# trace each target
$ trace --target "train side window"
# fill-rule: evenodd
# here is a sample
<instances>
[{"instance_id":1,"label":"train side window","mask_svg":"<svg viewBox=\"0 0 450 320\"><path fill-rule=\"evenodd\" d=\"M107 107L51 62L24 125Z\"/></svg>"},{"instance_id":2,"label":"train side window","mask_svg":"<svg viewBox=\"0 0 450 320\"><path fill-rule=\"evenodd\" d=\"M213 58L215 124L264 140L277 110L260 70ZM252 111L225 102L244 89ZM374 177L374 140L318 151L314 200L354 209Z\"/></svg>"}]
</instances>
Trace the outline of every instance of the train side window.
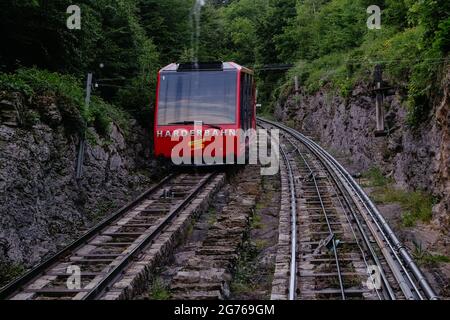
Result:
<instances>
[{"instance_id":1,"label":"train side window","mask_svg":"<svg viewBox=\"0 0 450 320\"><path fill-rule=\"evenodd\" d=\"M247 109L246 107L247 113L247 125L246 129L249 129L251 126L251 76L252 75L248 74L246 76L246 81L247 83L246 88L247 92L246 97Z\"/></svg>"},{"instance_id":2,"label":"train side window","mask_svg":"<svg viewBox=\"0 0 450 320\"><path fill-rule=\"evenodd\" d=\"M242 73L241 78L241 104L240 109L241 127L244 131L248 129L248 122L249 118L248 109L248 76L246 73Z\"/></svg>"},{"instance_id":3,"label":"train side window","mask_svg":"<svg viewBox=\"0 0 450 320\"><path fill-rule=\"evenodd\" d=\"M240 113L241 127L244 131L252 127L252 120L254 115L253 104L253 76L246 73L242 73L241 78L241 96Z\"/></svg>"},{"instance_id":4,"label":"train side window","mask_svg":"<svg viewBox=\"0 0 450 320\"><path fill-rule=\"evenodd\" d=\"M247 103L247 98L246 96L247 92L246 87L247 89L246 75L244 72L243 77L243 120L244 118L243 125L243 129L246 130L247 124Z\"/></svg>"},{"instance_id":5,"label":"train side window","mask_svg":"<svg viewBox=\"0 0 450 320\"><path fill-rule=\"evenodd\" d=\"M244 74L241 74L240 81L240 111L239 109L240 115L241 129L244 129L244 100L245 102L244 93L244 89L245 85L244 78Z\"/></svg>"},{"instance_id":6,"label":"train side window","mask_svg":"<svg viewBox=\"0 0 450 320\"><path fill-rule=\"evenodd\" d=\"M252 126L252 122L255 116L254 111L255 113L254 106L254 89L253 78L252 74L249 78L249 115L250 113L249 128L253 127Z\"/></svg>"},{"instance_id":7,"label":"train side window","mask_svg":"<svg viewBox=\"0 0 450 320\"><path fill-rule=\"evenodd\" d=\"M247 89L248 93L247 98L247 111L248 109L247 116L247 128L248 130L251 126L251 88L251 76L249 73L247 76Z\"/></svg>"},{"instance_id":8,"label":"train side window","mask_svg":"<svg viewBox=\"0 0 450 320\"><path fill-rule=\"evenodd\" d=\"M249 108L249 76L250 75L246 74L246 131L249 127L249 119L250 121Z\"/></svg>"}]
</instances>

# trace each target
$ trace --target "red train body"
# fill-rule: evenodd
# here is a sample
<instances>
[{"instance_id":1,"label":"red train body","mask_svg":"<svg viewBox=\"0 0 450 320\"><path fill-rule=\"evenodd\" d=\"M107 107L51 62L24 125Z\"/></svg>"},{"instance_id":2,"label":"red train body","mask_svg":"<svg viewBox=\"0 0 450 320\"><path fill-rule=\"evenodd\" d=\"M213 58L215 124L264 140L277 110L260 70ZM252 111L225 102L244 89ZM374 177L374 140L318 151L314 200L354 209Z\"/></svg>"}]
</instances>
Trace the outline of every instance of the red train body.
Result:
<instances>
[{"instance_id":1,"label":"red train body","mask_svg":"<svg viewBox=\"0 0 450 320\"><path fill-rule=\"evenodd\" d=\"M179 64L170 64L159 71L158 76L155 112L154 139L154 149L155 155L170 159L177 164L181 164L173 160L175 156L191 159L190 163L183 164L211 164L193 159L207 152L212 154L216 159L224 159L213 164L231 163L228 159L239 159L251 141L251 137L239 134L256 128L256 111L255 88L253 71L232 62L219 63Z\"/></svg>"}]
</instances>

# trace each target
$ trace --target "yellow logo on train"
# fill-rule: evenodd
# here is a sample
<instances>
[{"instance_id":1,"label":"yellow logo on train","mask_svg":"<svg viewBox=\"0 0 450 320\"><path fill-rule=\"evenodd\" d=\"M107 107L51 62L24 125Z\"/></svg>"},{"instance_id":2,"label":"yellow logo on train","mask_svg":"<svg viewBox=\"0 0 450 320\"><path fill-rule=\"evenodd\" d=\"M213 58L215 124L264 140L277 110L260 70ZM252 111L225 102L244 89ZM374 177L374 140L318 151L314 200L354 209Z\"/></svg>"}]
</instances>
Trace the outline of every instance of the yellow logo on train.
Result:
<instances>
[{"instance_id":1,"label":"yellow logo on train","mask_svg":"<svg viewBox=\"0 0 450 320\"><path fill-rule=\"evenodd\" d=\"M189 146L193 149L203 149L204 147L204 143L203 139L196 139L198 140L193 140L189 142Z\"/></svg>"}]
</instances>

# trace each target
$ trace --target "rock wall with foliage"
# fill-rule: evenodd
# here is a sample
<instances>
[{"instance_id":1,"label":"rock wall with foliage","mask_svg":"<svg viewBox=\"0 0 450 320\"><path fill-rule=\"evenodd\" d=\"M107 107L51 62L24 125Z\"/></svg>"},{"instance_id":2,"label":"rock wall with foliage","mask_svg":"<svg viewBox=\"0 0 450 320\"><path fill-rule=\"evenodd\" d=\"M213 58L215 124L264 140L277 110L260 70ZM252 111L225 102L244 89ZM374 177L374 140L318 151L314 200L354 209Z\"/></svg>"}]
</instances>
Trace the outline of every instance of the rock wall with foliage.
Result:
<instances>
[{"instance_id":1,"label":"rock wall with foliage","mask_svg":"<svg viewBox=\"0 0 450 320\"><path fill-rule=\"evenodd\" d=\"M29 267L67 244L107 214L133 198L151 185L158 173L158 167L150 158L151 141L148 132L138 125L135 120L128 119L127 131L112 122L107 132L99 136L94 127L88 127L86 133L87 141L82 179L76 180L75 174L80 135L65 125L68 114L63 104L54 95L36 96L26 100L22 94L1 92L0 99L0 201L0 266L18 266Z\"/></svg>"},{"instance_id":2,"label":"rock wall with foliage","mask_svg":"<svg viewBox=\"0 0 450 320\"><path fill-rule=\"evenodd\" d=\"M450 143L449 126L450 114L449 93L450 73L448 69L439 82L442 89L441 93L435 97L430 117L418 126L412 127L408 124L408 113L404 97L399 93L385 98L387 137L375 137L375 100L369 85L360 82L345 99L329 87L325 87L314 94L302 94L296 95L292 92L278 102L276 109L277 118L307 134L314 137L339 158L343 159L353 174L363 173L373 167L380 168L383 174L394 180L398 187L410 190L420 190L433 194L434 200L432 223L446 235L450 229Z\"/></svg>"},{"instance_id":3,"label":"rock wall with foliage","mask_svg":"<svg viewBox=\"0 0 450 320\"><path fill-rule=\"evenodd\" d=\"M294 66L280 79L272 92L272 100L262 102L265 106L264 113L275 113L280 119L316 136L328 147L352 160L351 168L357 173L374 167L400 187L411 191L402 200L409 207L396 214L411 225L417 216L424 221L432 219L435 225L445 233L449 229L448 168L448 78L450 45L450 2L441 0L387 0L379 1L355 0L342 0L320 1L307 0L296 2L294 17L288 20L281 33L274 36L277 56L284 62L291 61ZM385 98L386 118L389 136L374 138L375 112L373 73L377 65L383 69L383 87L390 87L396 94ZM381 8L381 24L379 29L368 29L366 23L368 16L366 10L371 4ZM301 85L301 94L298 98L293 93L294 76ZM424 208L410 213L417 205Z\"/></svg>"}]
</instances>

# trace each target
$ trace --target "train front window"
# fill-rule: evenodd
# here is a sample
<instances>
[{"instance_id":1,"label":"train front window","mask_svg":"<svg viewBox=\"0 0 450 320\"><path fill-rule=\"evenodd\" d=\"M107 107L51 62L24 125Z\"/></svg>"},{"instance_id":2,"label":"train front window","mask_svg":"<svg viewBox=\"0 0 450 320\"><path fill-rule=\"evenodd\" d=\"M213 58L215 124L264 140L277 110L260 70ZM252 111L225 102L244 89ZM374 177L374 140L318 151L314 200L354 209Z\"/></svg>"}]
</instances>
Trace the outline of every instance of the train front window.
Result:
<instances>
[{"instance_id":1,"label":"train front window","mask_svg":"<svg viewBox=\"0 0 450 320\"><path fill-rule=\"evenodd\" d=\"M218 72L212 71L202 72L190 72L162 73L160 76L160 84L157 119L159 125L167 125L177 123L193 121L200 121L210 124L234 124L236 121L236 85L237 77L236 72L226 71Z\"/></svg>"}]
</instances>

